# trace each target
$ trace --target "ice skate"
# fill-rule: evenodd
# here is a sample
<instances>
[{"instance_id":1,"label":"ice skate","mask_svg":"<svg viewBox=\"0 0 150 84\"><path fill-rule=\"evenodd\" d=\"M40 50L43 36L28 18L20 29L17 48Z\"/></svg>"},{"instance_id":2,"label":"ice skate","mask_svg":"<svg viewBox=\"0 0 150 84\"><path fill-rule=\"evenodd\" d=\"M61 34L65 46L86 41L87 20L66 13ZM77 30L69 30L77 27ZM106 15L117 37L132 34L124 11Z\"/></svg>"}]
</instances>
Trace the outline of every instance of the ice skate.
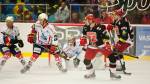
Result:
<instances>
[{"instance_id":1,"label":"ice skate","mask_svg":"<svg viewBox=\"0 0 150 84\"><path fill-rule=\"evenodd\" d=\"M111 72L111 70L109 68L110 74L110 78L115 79L121 79L121 76Z\"/></svg>"},{"instance_id":2,"label":"ice skate","mask_svg":"<svg viewBox=\"0 0 150 84\"><path fill-rule=\"evenodd\" d=\"M32 66L32 62L30 60L29 62L26 66L25 65L23 69L21 69L20 73L21 71L21 73L25 73L30 70L31 66Z\"/></svg>"},{"instance_id":3,"label":"ice skate","mask_svg":"<svg viewBox=\"0 0 150 84\"><path fill-rule=\"evenodd\" d=\"M27 63L26 62L25 60L22 60L20 61L23 66Z\"/></svg>"},{"instance_id":4,"label":"ice skate","mask_svg":"<svg viewBox=\"0 0 150 84\"><path fill-rule=\"evenodd\" d=\"M95 70L93 69L90 70L89 71L88 69L87 74L84 75L84 78L88 79L91 78L95 78L96 77L95 72Z\"/></svg>"},{"instance_id":5,"label":"ice skate","mask_svg":"<svg viewBox=\"0 0 150 84\"><path fill-rule=\"evenodd\" d=\"M4 65L5 65L6 61L7 60L2 60L0 64L0 71Z\"/></svg>"},{"instance_id":6,"label":"ice skate","mask_svg":"<svg viewBox=\"0 0 150 84\"><path fill-rule=\"evenodd\" d=\"M116 71L121 71L126 70L125 64L124 62L122 66L118 66L116 67Z\"/></svg>"},{"instance_id":7,"label":"ice skate","mask_svg":"<svg viewBox=\"0 0 150 84\"><path fill-rule=\"evenodd\" d=\"M56 64L59 70L63 72L67 72L67 69L63 69L63 67L61 63L59 62L56 63Z\"/></svg>"},{"instance_id":8,"label":"ice skate","mask_svg":"<svg viewBox=\"0 0 150 84\"><path fill-rule=\"evenodd\" d=\"M80 60L78 58L74 58L76 59L73 59L73 63L75 68L77 68L79 66Z\"/></svg>"}]
</instances>

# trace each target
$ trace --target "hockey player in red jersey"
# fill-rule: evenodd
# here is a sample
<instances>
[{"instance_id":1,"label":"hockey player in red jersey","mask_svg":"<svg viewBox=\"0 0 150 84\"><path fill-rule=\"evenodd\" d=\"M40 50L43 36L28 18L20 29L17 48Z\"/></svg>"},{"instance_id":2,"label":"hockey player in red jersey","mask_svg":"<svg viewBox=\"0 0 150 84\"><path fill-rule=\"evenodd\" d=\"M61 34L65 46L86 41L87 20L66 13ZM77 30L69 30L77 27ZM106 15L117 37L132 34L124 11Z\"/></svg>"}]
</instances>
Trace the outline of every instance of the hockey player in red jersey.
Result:
<instances>
[{"instance_id":1,"label":"hockey player in red jersey","mask_svg":"<svg viewBox=\"0 0 150 84\"><path fill-rule=\"evenodd\" d=\"M18 48L16 44L18 44L18 46L22 48L24 45L24 44L20 37L20 33L18 27L13 24L14 22L14 18L12 16L8 16L5 21L6 21L6 27L2 28L5 30L1 31L0 36L0 51L2 52L3 56L0 62L0 69L4 66L6 62L11 56L11 54L19 59L22 65L25 65L25 61L22 54L20 49Z\"/></svg>"},{"instance_id":2,"label":"hockey player in red jersey","mask_svg":"<svg viewBox=\"0 0 150 84\"><path fill-rule=\"evenodd\" d=\"M124 59L123 61L124 55L123 57L124 53L123 53L131 44L126 41L130 39L134 40L133 39L132 29L131 31L130 26L129 22L125 19L127 18L123 17L122 18L123 12L119 13L121 12L119 12L116 17L117 17L114 22L113 24L109 24L107 25L107 29L109 33L111 42L111 46L112 46L113 53L109 56L108 57L110 61L110 72L114 73L115 71L123 71L124 74L131 75L131 73L127 73L125 70L126 70L125 63ZM118 37L118 40L117 41L113 39L116 38L117 38L117 37L115 37L115 35L116 33ZM117 77L119 77L115 75L115 74L113 75Z\"/></svg>"},{"instance_id":3,"label":"hockey player in red jersey","mask_svg":"<svg viewBox=\"0 0 150 84\"><path fill-rule=\"evenodd\" d=\"M99 52L105 55L108 54L108 55L111 54L111 50L110 48L110 53L106 52L108 53L103 52L105 47L102 47L102 46L104 43L104 39L109 39L109 38L106 34L105 25L100 24L96 24L96 22L94 16L91 14L90 14L86 16L85 19L85 24L83 28L83 36L87 38L89 43L89 44L86 49L85 57L84 61L85 67L86 65L87 74L84 75L85 78L93 78L97 75L95 75L95 71L94 69L91 61L95 58L96 54ZM86 42L85 38L83 42L85 42L86 44Z\"/></svg>"},{"instance_id":4,"label":"hockey player in red jersey","mask_svg":"<svg viewBox=\"0 0 150 84\"><path fill-rule=\"evenodd\" d=\"M28 34L28 42L32 44L33 44L33 54L30 59L30 60L26 66L21 70L21 73L24 73L30 69L32 65L42 53L44 50L48 50L48 52L54 55L55 59L56 63L57 61L56 65L58 66L59 70L61 70L63 72L65 71L62 66L61 61L60 54L59 56L59 51L57 50L58 44L57 46L58 42L58 39L56 34L56 30L55 30L54 26L48 23L48 18L47 14L43 13L41 13L38 17L38 21L33 25L32 26L32 30L30 34Z\"/></svg>"},{"instance_id":5,"label":"hockey player in red jersey","mask_svg":"<svg viewBox=\"0 0 150 84\"><path fill-rule=\"evenodd\" d=\"M115 51L123 53L121 52L123 52L128 49L131 45L131 43L127 42L129 39L130 42L133 41L133 35L134 37L133 32L133 30L131 26L130 27L130 23L124 15L123 17L124 12L120 9L121 10L116 11L116 17L117 17L112 25L113 25L113 27L117 28L118 31L117 32L116 30L117 34L119 40L115 43L114 47L115 49ZM123 67L120 66L122 65L118 66L116 70L119 71L125 70L126 68L125 67L125 63L122 58L123 58L123 55L120 55L120 58L117 59L121 59L119 61L121 60L123 64ZM121 63L117 61L118 63L117 62L118 65Z\"/></svg>"}]
</instances>

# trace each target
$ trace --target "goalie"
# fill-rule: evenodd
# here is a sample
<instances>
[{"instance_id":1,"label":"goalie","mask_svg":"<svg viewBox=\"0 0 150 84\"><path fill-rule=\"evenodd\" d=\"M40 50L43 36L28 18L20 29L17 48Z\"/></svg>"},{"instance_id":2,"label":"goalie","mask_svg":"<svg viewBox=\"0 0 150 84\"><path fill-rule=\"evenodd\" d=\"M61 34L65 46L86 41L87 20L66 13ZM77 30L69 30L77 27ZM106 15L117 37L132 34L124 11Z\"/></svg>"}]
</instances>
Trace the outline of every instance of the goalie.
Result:
<instances>
[{"instance_id":1,"label":"goalie","mask_svg":"<svg viewBox=\"0 0 150 84\"><path fill-rule=\"evenodd\" d=\"M63 50L67 55L68 59L74 58L73 59L73 63L75 68L77 68L79 66L80 60L80 56L82 52L82 46L80 46L80 39L79 39L75 37L68 37L67 42L65 45L64 43Z\"/></svg>"}]
</instances>

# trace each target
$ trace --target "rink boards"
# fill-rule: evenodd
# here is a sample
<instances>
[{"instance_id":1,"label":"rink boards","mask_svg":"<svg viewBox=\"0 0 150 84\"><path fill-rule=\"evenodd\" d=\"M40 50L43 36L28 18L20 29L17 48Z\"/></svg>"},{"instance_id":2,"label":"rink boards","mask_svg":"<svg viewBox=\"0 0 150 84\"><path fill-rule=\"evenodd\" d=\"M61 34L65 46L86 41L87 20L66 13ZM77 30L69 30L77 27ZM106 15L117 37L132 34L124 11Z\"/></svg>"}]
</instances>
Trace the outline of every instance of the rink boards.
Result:
<instances>
[{"instance_id":1,"label":"rink boards","mask_svg":"<svg viewBox=\"0 0 150 84\"><path fill-rule=\"evenodd\" d=\"M141 56L142 59L146 60L150 60L150 34L147 32L150 32L150 25L132 25L136 30L136 35L135 33L136 37L135 40L136 40L135 44L132 45L136 46L132 49L134 51L137 56ZM76 36L80 36L82 33L82 28L83 24L71 24L67 23L69 24L54 24L56 29L58 33L57 33L59 37L60 41L62 44L62 45L66 42L66 38L71 35ZM31 30L31 27L33 23L15 23L16 27L17 25L20 31L22 40L23 40L25 45L21 50L23 54L23 56L28 57L30 57L32 54L32 44L29 44L27 41L27 33L28 35ZM46 53L44 53L40 56L43 58L47 58L48 56L48 54ZM5 23L1 22L0 25L1 26L0 29L4 27L5 27ZM133 58L126 56L125 55L125 59L130 60L134 59ZM1 54L0 54L1 57L3 55ZM129 50L128 52L130 52Z\"/></svg>"}]
</instances>

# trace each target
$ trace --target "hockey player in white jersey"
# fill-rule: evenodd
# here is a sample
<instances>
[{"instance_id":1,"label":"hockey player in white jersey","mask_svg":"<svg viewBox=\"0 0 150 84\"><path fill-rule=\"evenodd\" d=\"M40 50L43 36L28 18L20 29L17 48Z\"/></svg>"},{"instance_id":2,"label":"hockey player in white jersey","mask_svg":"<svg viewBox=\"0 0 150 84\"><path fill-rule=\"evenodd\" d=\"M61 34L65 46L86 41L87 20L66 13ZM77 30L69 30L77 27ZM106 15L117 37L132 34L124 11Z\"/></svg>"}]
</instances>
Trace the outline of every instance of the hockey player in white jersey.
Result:
<instances>
[{"instance_id":1,"label":"hockey player in white jersey","mask_svg":"<svg viewBox=\"0 0 150 84\"><path fill-rule=\"evenodd\" d=\"M25 61L22 54L21 53L20 49L18 48L16 44L18 44L18 46L22 48L24 45L23 41L21 40L19 31L18 27L13 24L14 22L14 20L12 16L8 16L5 21L6 21L6 26L2 29L1 29L0 33L1 31L0 38L0 51L2 52L3 56L1 59L0 64L0 69L4 66L6 62L11 56L11 54L19 59L22 65L25 65Z\"/></svg>"},{"instance_id":2,"label":"hockey player in white jersey","mask_svg":"<svg viewBox=\"0 0 150 84\"><path fill-rule=\"evenodd\" d=\"M66 45L65 43L63 47L63 53L64 51L67 55L69 59L73 58L73 63L75 68L77 68L79 66L80 60L80 56L82 52L82 46L80 46L80 39L78 39L74 37L68 37Z\"/></svg>"},{"instance_id":3,"label":"hockey player in white jersey","mask_svg":"<svg viewBox=\"0 0 150 84\"><path fill-rule=\"evenodd\" d=\"M48 18L47 14L43 13L41 13L38 17L38 21L34 24L32 26L32 30L30 34L28 34L28 42L32 44L33 44L33 53L31 57L29 62L28 63L21 71L21 73L24 73L29 70L33 63L34 62L35 62L37 58L41 55L44 50L48 50L49 53L53 54L57 63L55 64L58 66L59 70L64 72L64 70L61 63L61 59L59 53L55 51L57 51L58 44L57 46L57 40L58 40L56 35L56 31L53 25L49 24L48 22Z\"/></svg>"}]
</instances>

